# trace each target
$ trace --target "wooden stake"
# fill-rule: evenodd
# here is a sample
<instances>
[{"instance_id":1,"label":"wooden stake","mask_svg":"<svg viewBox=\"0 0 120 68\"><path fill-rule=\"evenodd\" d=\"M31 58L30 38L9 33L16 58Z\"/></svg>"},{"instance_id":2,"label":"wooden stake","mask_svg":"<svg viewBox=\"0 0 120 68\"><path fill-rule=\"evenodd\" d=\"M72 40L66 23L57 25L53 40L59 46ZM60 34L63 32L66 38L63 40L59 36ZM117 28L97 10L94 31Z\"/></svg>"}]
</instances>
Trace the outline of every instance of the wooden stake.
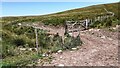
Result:
<instances>
[{"instance_id":1,"label":"wooden stake","mask_svg":"<svg viewBox=\"0 0 120 68\"><path fill-rule=\"evenodd\" d=\"M36 38L36 42L37 54L39 54L38 42L38 38L37 29L35 27L35 32Z\"/></svg>"}]
</instances>

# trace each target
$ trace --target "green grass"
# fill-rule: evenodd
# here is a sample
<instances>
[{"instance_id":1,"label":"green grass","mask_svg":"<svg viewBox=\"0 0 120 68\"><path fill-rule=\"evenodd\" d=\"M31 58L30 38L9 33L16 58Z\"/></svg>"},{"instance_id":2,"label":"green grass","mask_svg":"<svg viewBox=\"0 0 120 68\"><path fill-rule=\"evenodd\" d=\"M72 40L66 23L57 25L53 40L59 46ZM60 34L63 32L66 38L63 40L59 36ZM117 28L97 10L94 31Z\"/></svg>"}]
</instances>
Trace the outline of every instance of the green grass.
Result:
<instances>
[{"instance_id":1,"label":"green grass","mask_svg":"<svg viewBox=\"0 0 120 68\"><path fill-rule=\"evenodd\" d=\"M2 66L23 66L31 63L38 59L39 57L37 54L32 52L32 53L20 55L11 57L8 57L2 60Z\"/></svg>"},{"instance_id":2,"label":"green grass","mask_svg":"<svg viewBox=\"0 0 120 68\"><path fill-rule=\"evenodd\" d=\"M118 5L120 3L111 3L109 4L103 4L90 6L82 8L73 9L65 11L52 14L37 16L22 16L18 17L20 16L16 17L4 17L1 19L5 22L2 24L8 23L6 22L14 21L14 23L21 22L31 22L32 23L37 22L41 23L42 22L46 24L50 24L57 25L63 24L65 20L73 20L71 19L76 20L88 18L94 18L95 17L104 14L102 15L106 14L106 11L103 9L105 8L109 11L114 12L115 13L115 17L118 18L119 17L118 14L119 11L120 12L119 10L118 12Z\"/></svg>"},{"instance_id":3,"label":"green grass","mask_svg":"<svg viewBox=\"0 0 120 68\"><path fill-rule=\"evenodd\" d=\"M19 23L25 24L29 24L38 23L38 24L42 22L43 23L46 25L55 25L53 26L60 25L58 26L62 25L63 26L66 20L82 20L87 18L91 18L92 19L100 15L105 15L106 13L107 12L103 9L105 8L109 11L111 11L115 13L115 16L109 19L103 21L99 21L92 24L94 25L91 25L91 28L109 28L111 26L116 26L118 24L120 25L119 21L120 21L118 17L118 9L118 4L120 3L110 3L112 4L107 4L95 5L82 8L74 9L61 12L53 14L38 16L30 16L6 17L2 17L2 19L0 19L0 27L2 24L2 29L0 29L0 33L2 36L2 41L4 42L3 44L3 48L2 48L2 44L0 47L4 50L3 50L5 57L3 60L3 62L0 62L4 66L15 65L25 65L29 63L27 62L31 63L34 61L32 60L39 58L36 54L32 52L27 53L24 53L20 55L14 55L19 51L14 51L14 48L17 48L19 44L20 45L26 47L35 47L35 38L34 29L31 27L23 27L16 25ZM65 41L64 47L61 47L61 45L63 45L61 40L59 39L61 38L54 38L54 41L53 39L48 37L45 33L47 31L39 30L38 29L39 37L39 43L42 48L43 52L48 52L49 50L54 51L56 51L60 49L71 49L72 47L76 47L77 45L81 45L82 42L81 42L80 38L74 38L68 37ZM10 52L6 51L9 50L10 50ZM98 23L99 22L101 23ZM29 45L26 45L27 44Z\"/></svg>"}]
</instances>

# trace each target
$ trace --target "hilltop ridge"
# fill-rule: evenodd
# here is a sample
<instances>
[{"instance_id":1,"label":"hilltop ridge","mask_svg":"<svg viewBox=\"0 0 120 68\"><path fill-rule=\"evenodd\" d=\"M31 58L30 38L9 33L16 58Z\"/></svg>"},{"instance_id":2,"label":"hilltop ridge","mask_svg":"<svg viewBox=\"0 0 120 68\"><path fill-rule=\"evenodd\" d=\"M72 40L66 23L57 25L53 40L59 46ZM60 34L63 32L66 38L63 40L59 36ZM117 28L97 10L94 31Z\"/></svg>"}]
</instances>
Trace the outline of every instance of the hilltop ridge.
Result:
<instances>
[{"instance_id":1,"label":"hilltop ridge","mask_svg":"<svg viewBox=\"0 0 120 68\"><path fill-rule=\"evenodd\" d=\"M6 22L11 21L27 22L39 22L40 21L44 23L45 22L49 20L54 21L54 20L59 24L63 23L65 20L78 20L88 18L93 18L102 14L105 14L106 12L104 9L104 8L108 10L106 11L114 12L115 13L115 17L118 18L118 11L119 13L118 8L119 2L115 3L103 4L98 5L94 5L82 8L79 8L65 11L52 14L45 15L35 16L23 16L9 17L2 17L2 20ZM59 21L56 21L57 20Z\"/></svg>"}]
</instances>

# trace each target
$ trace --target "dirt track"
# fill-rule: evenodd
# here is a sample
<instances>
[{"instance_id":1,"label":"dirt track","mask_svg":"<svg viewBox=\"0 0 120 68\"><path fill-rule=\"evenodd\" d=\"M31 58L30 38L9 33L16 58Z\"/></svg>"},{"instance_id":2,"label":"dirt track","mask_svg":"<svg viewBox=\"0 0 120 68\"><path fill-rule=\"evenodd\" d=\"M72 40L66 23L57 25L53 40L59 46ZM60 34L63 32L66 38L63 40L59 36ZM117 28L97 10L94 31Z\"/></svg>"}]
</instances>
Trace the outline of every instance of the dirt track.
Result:
<instances>
[{"instance_id":1,"label":"dirt track","mask_svg":"<svg viewBox=\"0 0 120 68\"><path fill-rule=\"evenodd\" d=\"M118 41L117 36L118 38L117 32L111 32L103 30L102 30L92 29L94 30L90 30L82 31L80 35L82 42L83 40L83 45L78 47L80 48L79 49L74 51L65 51L61 54L55 54L55 53L51 56L55 57L50 64L44 64L44 66L56 66L60 65L69 66L115 66L119 64L117 64L118 60L117 62L118 58L117 59L118 51Z\"/></svg>"}]
</instances>

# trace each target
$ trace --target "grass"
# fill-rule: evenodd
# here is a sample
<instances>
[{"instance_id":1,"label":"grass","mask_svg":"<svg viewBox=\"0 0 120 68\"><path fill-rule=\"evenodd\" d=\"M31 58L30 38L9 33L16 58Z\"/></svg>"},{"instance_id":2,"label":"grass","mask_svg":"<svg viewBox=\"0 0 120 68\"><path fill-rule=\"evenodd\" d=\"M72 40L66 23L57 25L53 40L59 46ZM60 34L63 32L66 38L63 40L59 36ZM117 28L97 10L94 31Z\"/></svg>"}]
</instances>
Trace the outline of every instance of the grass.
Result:
<instances>
[{"instance_id":1,"label":"grass","mask_svg":"<svg viewBox=\"0 0 120 68\"><path fill-rule=\"evenodd\" d=\"M5 66L23 66L33 62L37 59L39 58L37 54L35 53L28 53L30 54L25 54L11 57L8 57L2 60L2 64L3 68Z\"/></svg>"},{"instance_id":2,"label":"grass","mask_svg":"<svg viewBox=\"0 0 120 68\"><path fill-rule=\"evenodd\" d=\"M49 24L47 23L57 25L63 24L65 20L72 20L73 18L73 20L89 18L93 18L102 14L104 14L102 15L106 14L106 11L103 9L105 8L109 11L114 12L115 13L115 17L118 18L119 17L118 14L119 10L118 12L118 6L119 2L116 3L112 3L106 4L95 5L82 8L74 9L65 11L52 14L37 16L22 16L18 17L20 16L16 17L3 17L2 19L4 23L3 24L7 23L11 21L15 21L12 23L22 22L26 22L24 23L29 22L33 23L36 22L41 23L42 22L46 24ZM56 21L56 23L52 23L55 21ZM59 21L56 20L59 19Z\"/></svg>"},{"instance_id":3,"label":"grass","mask_svg":"<svg viewBox=\"0 0 120 68\"><path fill-rule=\"evenodd\" d=\"M35 47L35 38L34 29L31 27L23 27L16 25L19 23L25 24L29 22L29 24L37 23L38 24L42 22L43 23L46 25L55 25L53 26L60 25L64 25L65 21L68 20L82 20L88 18L94 19L93 18L103 14L103 15L107 13L106 12L104 9L105 8L109 11L111 11L115 13L115 16L113 18L109 19L106 21L102 21L99 23L97 23L97 22L92 25L93 28L104 28L117 25L118 24L120 24L119 21L120 21L118 17L118 4L120 3L110 3L112 4L107 4L95 5L82 8L74 9L61 12L53 14L38 16L30 16L6 17L2 17L2 19L0 19L0 24L2 24L2 29L0 29L0 35L2 31L2 36L4 43L7 43L7 44L4 44L4 46L6 45L8 48L8 50L11 46L11 52L15 51L13 49L12 51L12 46L17 47L20 45L27 47ZM77 41L76 39L69 37L66 39L64 40L66 41L64 45L64 47L59 47L61 46L61 42L60 39L58 39L53 42L53 39L49 38L44 34L40 35L37 35L42 38L39 38L40 42L40 45L42 45L44 49L43 48L43 52L46 52L50 50L52 51L56 51L60 49L64 49L63 50L67 48L70 49L73 47L75 47L77 45L82 45L79 43L82 43L80 39L81 38L76 38L80 41ZM20 55L16 55L12 56L7 55L7 57L5 57L1 63L2 63L2 66L14 66L19 65L23 66L28 64L30 63L34 64L34 60L39 59L37 58L42 58L43 60L43 57L35 55L37 54L33 52L29 52L28 54L24 53ZM38 33L44 33L47 31L40 31L39 29ZM28 44L28 46L25 45ZM4 51L7 52L7 50ZM112 29L111 31L113 31ZM8 43L9 42L9 45Z\"/></svg>"},{"instance_id":4,"label":"grass","mask_svg":"<svg viewBox=\"0 0 120 68\"><path fill-rule=\"evenodd\" d=\"M2 47L3 51L2 49L4 56L5 54L5 57L2 62L2 66L23 66L31 63L34 64L35 64L34 61L35 60L38 58L45 59L41 56L42 52L39 57L34 53L32 52L28 52L22 51L24 52L19 51L18 47L19 49L19 46L31 47L29 46L24 45L26 44L26 41L29 45L31 43L32 39L31 40L30 42L30 39L26 37L28 36L23 34L21 35L17 35L17 34L4 29L6 34L9 36L4 35L4 40L3 42L2 40L3 44L3 49ZM43 53L47 53L49 51L53 52L57 52L59 50L72 49L70 48L75 47L82 44L78 43L81 41L79 38L74 41L75 40L68 40L71 39L76 39L71 37L70 37L64 42L66 42L68 43L62 44L62 38L60 36L56 35L52 38L53 37L48 37L47 33L46 35L44 31L40 32L42 31L38 31L39 34L38 35L39 37L37 38L41 41L39 41L40 46L38 47L41 47L43 52ZM48 61L51 61L49 60L50 58L48 57ZM3 33L4 34L4 30ZM64 45L64 48L63 46Z\"/></svg>"}]
</instances>

